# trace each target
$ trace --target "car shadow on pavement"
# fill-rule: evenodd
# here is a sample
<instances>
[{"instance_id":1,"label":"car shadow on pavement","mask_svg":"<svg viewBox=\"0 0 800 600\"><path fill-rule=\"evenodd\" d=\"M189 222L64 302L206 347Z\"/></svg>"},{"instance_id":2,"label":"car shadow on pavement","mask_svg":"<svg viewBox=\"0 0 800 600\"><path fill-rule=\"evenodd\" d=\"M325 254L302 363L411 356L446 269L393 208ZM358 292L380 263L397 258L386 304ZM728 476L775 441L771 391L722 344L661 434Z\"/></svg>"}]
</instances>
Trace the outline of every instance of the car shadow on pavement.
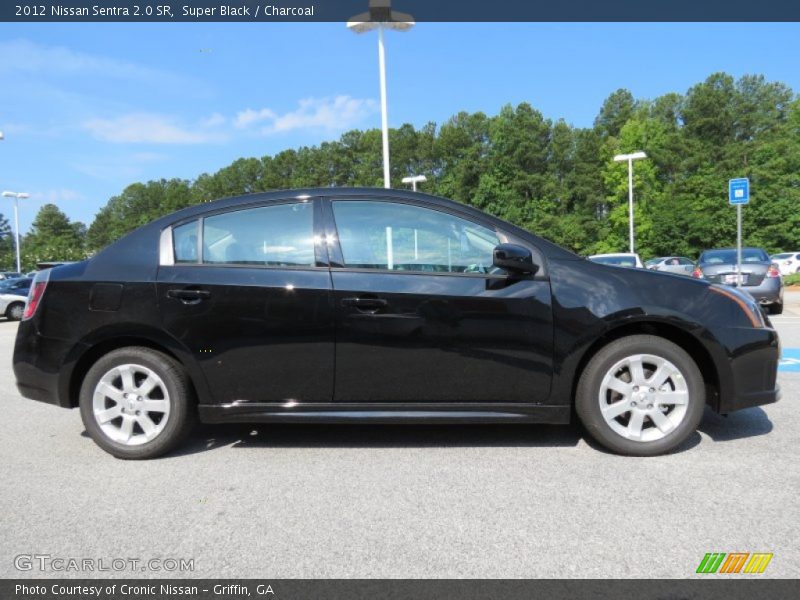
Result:
<instances>
[{"instance_id":1,"label":"car shadow on pavement","mask_svg":"<svg viewBox=\"0 0 800 600\"><path fill-rule=\"evenodd\" d=\"M716 442L723 442L765 435L772 431L773 425L765 411L758 407L738 411L727 416L722 416L707 408L697 430L707 435Z\"/></svg>"},{"instance_id":2,"label":"car shadow on pavement","mask_svg":"<svg viewBox=\"0 0 800 600\"><path fill-rule=\"evenodd\" d=\"M575 447L583 436L577 425L523 425L511 424L489 425L463 425L309 424L236 424L232 425L199 425L185 445L169 455L174 457L212 450L223 447L244 448L376 448L452 447Z\"/></svg>"},{"instance_id":3,"label":"car shadow on pavement","mask_svg":"<svg viewBox=\"0 0 800 600\"><path fill-rule=\"evenodd\" d=\"M614 454L585 435L580 425L574 423L566 425L504 424L427 425L355 424L320 424L264 423L258 424L246 424L198 425L189 438L181 447L165 456L173 458L230 447L240 449L277 448L447 448L470 447L576 447L582 439L594 450L608 454ZM707 408L698 429L717 443L768 434L773 428L773 424L761 408L748 409L723 417ZM670 454L677 454L690 450L702 442L702 436L695 432Z\"/></svg>"}]
</instances>

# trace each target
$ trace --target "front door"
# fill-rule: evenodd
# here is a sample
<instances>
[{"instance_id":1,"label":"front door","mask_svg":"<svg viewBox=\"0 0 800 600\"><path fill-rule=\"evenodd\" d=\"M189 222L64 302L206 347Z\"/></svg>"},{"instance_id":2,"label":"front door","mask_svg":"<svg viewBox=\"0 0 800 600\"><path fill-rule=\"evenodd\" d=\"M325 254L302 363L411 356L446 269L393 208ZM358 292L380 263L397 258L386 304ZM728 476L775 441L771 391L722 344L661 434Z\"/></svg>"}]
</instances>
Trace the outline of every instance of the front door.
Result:
<instances>
[{"instance_id":1,"label":"front door","mask_svg":"<svg viewBox=\"0 0 800 600\"><path fill-rule=\"evenodd\" d=\"M330 238L338 238L332 246L332 274L337 325L335 402L471 402L544 403L548 399L552 373L552 316L549 281L532 278L512 279L492 266L492 251L505 238L494 228L430 207L395 201L333 199L326 210L332 227Z\"/></svg>"},{"instance_id":2,"label":"front door","mask_svg":"<svg viewBox=\"0 0 800 600\"><path fill-rule=\"evenodd\" d=\"M236 402L331 402L333 389L334 317L331 305L331 281L327 266L315 254L314 213L319 201L294 201L223 212L187 222L173 228L175 264L159 267L158 294L164 328L192 352L203 371L215 402L225 404Z\"/></svg>"}]
</instances>

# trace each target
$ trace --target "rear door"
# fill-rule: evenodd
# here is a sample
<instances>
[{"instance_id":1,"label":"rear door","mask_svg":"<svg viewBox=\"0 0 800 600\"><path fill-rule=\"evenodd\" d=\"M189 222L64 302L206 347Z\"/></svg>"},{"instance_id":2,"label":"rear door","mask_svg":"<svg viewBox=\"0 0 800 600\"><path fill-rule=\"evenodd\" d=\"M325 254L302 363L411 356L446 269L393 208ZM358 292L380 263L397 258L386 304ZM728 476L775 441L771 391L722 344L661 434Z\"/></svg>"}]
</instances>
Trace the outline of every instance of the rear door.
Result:
<instances>
[{"instance_id":1,"label":"rear door","mask_svg":"<svg viewBox=\"0 0 800 600\"><path fill-rule=\"evenodd\" d=\"M333 389L334 317L331 306L332 292L325 250L315 233L315 214L321 211L319 201L293 199L283 202L228 210L176 225L172 231L175 264L159 266L158 295L164 328L180 341L194 354L206 377L215 402L331 402Z\"/></svg>"},{"instance_id":2,"label":"rear door","mask_svg":"<svg viewBox=\"0 0 800 600\"><path fill-rule=\"evenodd\" d=\"M492 267L492 250L507 236L489 226L433 206L377 198L359 199L334 199L326 206L330 225L328 240L337 240L330 247L337 327L335 402L507 402L544 403L548 398L552 372L552 314L549 281L532 277L513 279Z\"/></svg>"}]
</instances>

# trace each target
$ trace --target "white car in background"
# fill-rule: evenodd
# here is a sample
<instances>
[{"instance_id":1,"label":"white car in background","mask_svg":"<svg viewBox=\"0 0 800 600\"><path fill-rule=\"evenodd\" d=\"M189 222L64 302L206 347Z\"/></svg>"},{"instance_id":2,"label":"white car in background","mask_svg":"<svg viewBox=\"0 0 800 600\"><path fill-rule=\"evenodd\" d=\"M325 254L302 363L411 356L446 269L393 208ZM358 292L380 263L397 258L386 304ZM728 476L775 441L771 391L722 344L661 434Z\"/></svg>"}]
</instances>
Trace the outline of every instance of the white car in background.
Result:
<instances>
[{"instance_id":1,"label":"white car in background","mask_svg":"<svg viewBox=\"0 0 800 600\"><path fill-rule=\"evenodd\" d=\"M4 316L9 320L17 321L22 319L26 303L32 280L28 278L20 278L0 282L0 316Z\"/></svg>"},{"instance_id":2,"label":"white car in background","mask_svg":"<svg viewBox=\"0 0 800 600\"><path fill-rule=\"evenodd\" d=\"M770 258L775 264L777 264L781 275L784 276L796 273L800 273L800 252L790 252L788 253L782 253L771 255Z\"/></svg>"},{"instance_id":3,"label":"white car in background","mask_svg":"<svg viewBox=\"0 0 800 600\"><path fill-rule=\"evenodd\" d=\"M660 257L649 260L645 262L645 267L649 269L664 272L668 272L690 276L695 266L695 262L689 258L680 256L668 256L666 257Z\"/></svg>"},{"instance_id":4,"label":"white car in background","mask_svg":"<svg viewBox=\"0 0 800 600\"><path fill-rule=\"evenodd\" d=\"M600 254L588 256L587 259L593 262L607 265L631 268L645 268L638 254L634 253L611 253L609 254Z\"/></svg>"}]
</instances>

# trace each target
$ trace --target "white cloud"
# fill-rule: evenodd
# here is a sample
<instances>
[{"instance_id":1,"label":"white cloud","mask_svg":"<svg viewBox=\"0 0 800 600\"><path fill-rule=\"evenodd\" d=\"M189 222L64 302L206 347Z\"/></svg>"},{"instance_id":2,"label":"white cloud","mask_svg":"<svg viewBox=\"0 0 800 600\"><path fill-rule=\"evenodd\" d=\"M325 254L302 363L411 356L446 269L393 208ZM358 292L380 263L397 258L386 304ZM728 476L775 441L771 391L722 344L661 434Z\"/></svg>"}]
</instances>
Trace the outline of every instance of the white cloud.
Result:
<instances>
[{"instance_id":1,"label":"white cloud","mask_svg":"<svg viewBox=\"0 0 800 600\"><path fill-rule=\"evenodd\" d=\"M347 95L340 95L335 97L315 98L307 98L300 101L297 109L280 115L267 107L259 110L247 109L238 113L235 120L236 127L242 129L258 124L267 123L259 129L259 133L266 135L302 129L319 129L327 131L341 131L352 127L378 110L377 104L374 100L353 98Z\"/></svg>"},{"instance_id":2,"label":"white cloud","mask_svg":"<svg viewBox=\"0 0 800 600\"><path fill-rule=\"evenodd\" d=\"M50 72L61 75L92 74L100 74L120 78L147 79L166 75L161 71L145 67L126 61L92 55L61 46L47 46L24 39L17 39L0 42L0 72L15 71L38 72Z\"/></svg>"},{"instance_id":3,"label":"white cloud","mask_svg":"<svg viewBox=\"0 0 800 600\"><path fill-rule=\"evenodd\" d=\"M84 197L80 193L74 190L62 188L63 189L51 189L40 191L35 191L31 193L31 198L34 200L50 203L68 202L71 201L80 200Z\"/></svg>"},{"instance_id":4,"label":"white cloud","mask_svg":"<svg viewBox=\"0 0 800 600\"><path fill-rule=\"evenodd\" d=\"M261 122L265 120L271 120L275 119L277 115L271 110L266 108L256 111L249 108L236 114L234 124L236 128L241 129L245 128L253 124Z\"/></svg>"},{"instance_id":5,"label":"white cloud","mask_svg":"<svg viewBox=\"0 0 800 600\"><path fill-rule=\"evenodd\" d=\"M159 162L167 159L168 156L160 153L150 152L137 152L139 153L134 153L131 157L132 160L139 163Z\"/></svg>"},{"instance_id":6,"label":"white cloud","mask_svg":"<svg viewBox=\"0 0 800 600\"><path fill-rule=\"evenodd\" d=\"M194 124L186 124L171 116L143 112L131 113L112 118L93 118L84 122L82 127L98 140L112 143L195 144L226 141L235 131L252 132L263 135L271 135L299 130L343 131L354 126L377 110L377 103L370 99L359 99L344 95L331 98L309 98L301 100L296 110L280 114L269 108L255 110L250 108L240 111L230 119L216 112Z\"/></svg>"},{"instance_id":7,"label":"white cloud","mask_svg":"<svg viewBox=\"0 0 800 600\"><path fill-rule=\"evenodd\" d=\"M209 117L201 121L201 125L205 127L215 127L223 125L228 121L224 116L219 113L215 112Z\"/></svg>"},{"instance_id":8,"label":"white cloud","mask_svg":"<svg viewBox=\"0 0 800 600\"><path fill-rule=\"evenodd\" d=\"M219 135L207 131L200 127L192 128L183 126L170 117L151 113L132 113L109 119L96 118L85 121L82 126L98 140L115 143L187 144L196 144L219 140Z\"/></svg>"}]
</instances>

